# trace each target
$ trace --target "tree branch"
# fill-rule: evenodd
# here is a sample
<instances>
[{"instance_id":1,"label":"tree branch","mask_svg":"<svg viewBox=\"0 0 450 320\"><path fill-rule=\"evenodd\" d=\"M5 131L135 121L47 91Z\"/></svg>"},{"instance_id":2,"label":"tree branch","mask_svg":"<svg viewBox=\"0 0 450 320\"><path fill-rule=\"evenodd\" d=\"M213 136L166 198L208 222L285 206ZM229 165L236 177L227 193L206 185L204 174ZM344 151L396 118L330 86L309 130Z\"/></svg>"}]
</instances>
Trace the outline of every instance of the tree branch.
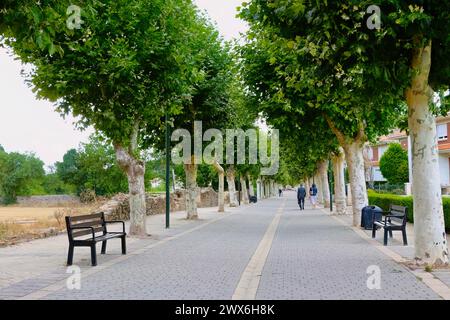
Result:
<instances>
[{"instance_id":1,"label":"tree branch","mask_svg":"<svg viewBox=\"0 0 450 320\"><path fill-rule=\"evenodd\" d=\"M323 114L329 126L332 131L336 136L339 142L342 146L346 144L346 140L345 136L335 125L329 116L325 114Z\"/></svg>"}]
</instances>

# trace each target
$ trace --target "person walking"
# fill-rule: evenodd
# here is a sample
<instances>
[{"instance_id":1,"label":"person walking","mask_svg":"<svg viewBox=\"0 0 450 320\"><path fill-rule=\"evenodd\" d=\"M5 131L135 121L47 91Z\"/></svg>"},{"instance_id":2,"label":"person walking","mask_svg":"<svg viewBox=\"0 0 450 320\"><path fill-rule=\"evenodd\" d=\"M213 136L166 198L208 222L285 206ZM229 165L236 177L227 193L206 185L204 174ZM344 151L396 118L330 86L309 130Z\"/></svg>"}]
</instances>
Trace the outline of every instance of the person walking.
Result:
<instances>
[{"instance_id":1,"label":"person walking","mask_svg":"<svg viewBox=\"0 0 450 320\"><path fill-rule=\"evenodd\" d=\"M312 204L313 208L316 209L317 203L317 198L318 190L316 184L314 183L311 187L309 191L311 204Z\"/></svg>"},{"instance_id":2,"label":"person walking","mask_svg":"<svg viewBox=\"0 0 450 320\"><path fill-rule=\"evenodd\" d=\"M301 210L305 210L304 206L305 202L306 194L307 196L306 190L303 184L298 188L297 192L297 196L298 202L300 209Z\"/></svg>"}]
</instances>

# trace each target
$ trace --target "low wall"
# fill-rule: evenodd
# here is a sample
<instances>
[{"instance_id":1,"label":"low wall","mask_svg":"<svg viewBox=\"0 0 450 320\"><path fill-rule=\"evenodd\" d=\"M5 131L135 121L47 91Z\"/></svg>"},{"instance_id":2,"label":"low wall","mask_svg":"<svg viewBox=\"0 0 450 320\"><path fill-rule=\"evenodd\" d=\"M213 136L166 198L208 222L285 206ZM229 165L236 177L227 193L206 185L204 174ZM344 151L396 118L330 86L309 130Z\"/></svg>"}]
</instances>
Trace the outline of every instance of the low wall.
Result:
<instances>
[{"instance_id":1,"label":"low wall","mask_svg":"<svg viewBox=\"0 0 450 320\"><path fill-rule=\"evenodd\" d=\"M72 205L76 205L80 204L80 200L77 196L65 195L47 195L43 196L27 196L29 197L21 196L17 197L17 205L24 207L63 207ZM0 204L2 201L0 197Z\"/></svg>"},{"instance_id":2,"label":"low wall","mask_svg":"<svg viewBox=\"0 0 450 320\"><path fill-rule=\"evenodd\" d=\"M98 210L103 212L112 219L128 220L130 211L128 198L128 194L118 194L100 208ZM147 210L146 215L153 215L165 213L166 208L165 201L165 194L156 195L146 194L146 202ZM199 208L213 207L218 206L218 193L211 188L201 189L197 200L197 204ZM171 194L170 200L171 212L182 211L186 209L185 198L185 190L179 190Z\"/></svg>"}]
</instances>

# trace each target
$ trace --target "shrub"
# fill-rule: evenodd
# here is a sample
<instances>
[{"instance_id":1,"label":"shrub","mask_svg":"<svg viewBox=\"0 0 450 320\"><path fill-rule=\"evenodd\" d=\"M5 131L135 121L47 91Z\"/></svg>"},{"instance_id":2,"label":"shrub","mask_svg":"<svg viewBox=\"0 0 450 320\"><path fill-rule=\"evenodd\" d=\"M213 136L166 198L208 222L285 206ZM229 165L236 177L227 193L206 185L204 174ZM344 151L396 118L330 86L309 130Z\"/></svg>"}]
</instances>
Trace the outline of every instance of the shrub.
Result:
<instances>
[{"instance_id":1,"label":"shrub","mask_svg":"<svg viewBox=\"0 0 450 320\"><path fill-rule=\"evenodd\" d=\"M413 198L410 196L403 196L391 194L379 194L372 190L368 191L369 205L374 205L379 207L386 211L389 210L390 204L395 205L404 206L408 208L408 221L412 223L414 222L413 207ZM450 197L443 197L443 205L445 224L446 229L450 230Z\"/></svg>"},{"instance_id":2,"label":"shrub","mask_svg":"<svg viewBox=\"0 0 450 320\"><path fill-rule=\"evenodd\" d=\"M400 184L408 182L409 178L408 157L407 151L403 150L401 145L397 143L390 144L388 149L383 155L380 160L380 169L383 176L387 179L390 184Z\"/></svg>"},{"instance_id":3,"label":"shrub","mask_svg":"<svg viewBox=\"0 0 450 320\"><path fill-rule=\"evenodd\" d=\"M91 203L96 201L96 195L95 191L90 189L85 189L87 190L83 190L80 194L80 201L83 203Z\"/></svg>"}]
</instances>

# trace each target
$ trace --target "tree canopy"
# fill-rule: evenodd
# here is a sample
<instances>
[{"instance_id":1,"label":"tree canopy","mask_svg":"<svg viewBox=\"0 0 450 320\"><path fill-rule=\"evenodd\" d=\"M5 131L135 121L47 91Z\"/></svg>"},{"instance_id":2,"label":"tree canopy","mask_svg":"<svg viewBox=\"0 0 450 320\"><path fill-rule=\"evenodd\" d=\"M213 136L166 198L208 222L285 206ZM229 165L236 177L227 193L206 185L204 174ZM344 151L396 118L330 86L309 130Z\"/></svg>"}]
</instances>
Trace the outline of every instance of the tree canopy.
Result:
<instances>
[{"instance_id":1,"label":"tree canopy","mask_svg":"<svg viewBox=\"0 0 450 320\"><path fill-rule=\"evenodd\" d=\"M3 151L0 151L0 196L2 197L5 204L15 203L18 195L30 195L32 191L43 179L45 174L44 168L44 163L33 154L23 154L15 152L7 153Z\"/></svg>"}]
</instances>

